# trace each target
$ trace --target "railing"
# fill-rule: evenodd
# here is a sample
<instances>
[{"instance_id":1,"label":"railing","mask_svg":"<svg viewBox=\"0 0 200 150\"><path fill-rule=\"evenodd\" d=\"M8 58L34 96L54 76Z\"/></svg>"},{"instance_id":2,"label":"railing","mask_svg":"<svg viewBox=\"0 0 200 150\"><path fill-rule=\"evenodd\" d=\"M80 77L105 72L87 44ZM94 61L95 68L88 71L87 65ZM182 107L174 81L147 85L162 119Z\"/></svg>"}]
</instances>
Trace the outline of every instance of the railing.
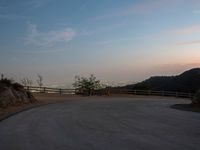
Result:
<instances>
[{"instance_id":1,"label":"railing","mask_svg":"<svg viewBox=\"0 0 200 150\"><path fill-rule=\"evenodd\" d=\"M195 95L192 93L177 92L167 91L163 91L145 90L140 90L124 89L120 89L106 88L104 89L91 91L91 95L103 95L120 94L127 94L134 95L159 96L167 96L174 97L187 98L191 98ZM34 93L56 93L61 95L64 94L68 94L72 95L79 94L88 95L88 93L84 92L78 92L78 90L74 89L67 89L55 88L43 87L25 86L24 88Z\"/></svg>"},{"instance_id":2,"label":"railing","mask_svg":"<svg viewBox=\"0 0 200 150\"><path fill-rule=\"evenodd\" d=\"M195 95L192 93L178 92L166 91L162 91L146 90L140 90L124 89L111 89L108 94L127 94L140 95L144 95L159 96L169 96L174 97L187 98L191 98Z\"/></svg>"},{"instance_id":3,"label":"railing","mask_svg":"<svg viewBox=\"0 0 200 150\"><path fill-rule=\"evenodd\" d=\"M73 94L72 95L76 93L75 91L77 90L73 89L66 89L56 88L42 87L27 86L24 86L25 89L31 91L33 93L57 93L61 95L64 94L71 94L69 95Z\"/></svg>"}]
</instances>

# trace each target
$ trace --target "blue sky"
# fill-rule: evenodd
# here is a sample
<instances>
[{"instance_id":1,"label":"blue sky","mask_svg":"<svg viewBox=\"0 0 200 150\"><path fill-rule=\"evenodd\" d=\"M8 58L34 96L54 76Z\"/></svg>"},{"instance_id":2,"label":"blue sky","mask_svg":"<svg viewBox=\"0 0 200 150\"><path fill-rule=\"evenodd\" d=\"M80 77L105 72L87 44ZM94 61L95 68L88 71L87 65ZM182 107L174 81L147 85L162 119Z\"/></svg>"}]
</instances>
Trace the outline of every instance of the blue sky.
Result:
<instances>
[{"instance_id":1,"label":"blue sky","mask_svg":"<svg viewBox=\"0 0 200 150\"><path fill-rule=\"evenodd\" d=\"M124 1L120 0L19 0L0 0L0 7L0 72L18 81L22 78L29 77L35 80L37 73L41 74L44 78L46 85L65 85L69 86L73 81L74 75L88 75L92 73L104 82L113 83L121 83L136 82L144 79L152 75L170 75L180 73L187 69L200 66L200 0L128 0Z\"/></svg>"}]
</instances>

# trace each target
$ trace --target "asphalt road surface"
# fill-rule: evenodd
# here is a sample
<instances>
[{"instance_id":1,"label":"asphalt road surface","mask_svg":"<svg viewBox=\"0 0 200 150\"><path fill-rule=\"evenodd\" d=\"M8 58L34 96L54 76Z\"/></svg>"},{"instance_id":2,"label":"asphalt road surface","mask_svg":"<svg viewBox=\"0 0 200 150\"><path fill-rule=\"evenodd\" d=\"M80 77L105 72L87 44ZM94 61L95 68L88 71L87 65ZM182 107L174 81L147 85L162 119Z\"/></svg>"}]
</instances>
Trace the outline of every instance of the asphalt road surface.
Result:
<instances>
[{"instance_id":1,"label":"asphalt road surface","mask_svg":"<svg viewBox=\"0 0 200 150\"><path fill-rule=\"evenodd\" d=\"M25 111L0 122L0 150L200 150L200 113L183 111L170 108L170 105L181 103L189 103L188 100L168 98L142 97L130 98L122 98L90 97L77 100L54 104L44 106Z\"/></svg>"}]
</instances>

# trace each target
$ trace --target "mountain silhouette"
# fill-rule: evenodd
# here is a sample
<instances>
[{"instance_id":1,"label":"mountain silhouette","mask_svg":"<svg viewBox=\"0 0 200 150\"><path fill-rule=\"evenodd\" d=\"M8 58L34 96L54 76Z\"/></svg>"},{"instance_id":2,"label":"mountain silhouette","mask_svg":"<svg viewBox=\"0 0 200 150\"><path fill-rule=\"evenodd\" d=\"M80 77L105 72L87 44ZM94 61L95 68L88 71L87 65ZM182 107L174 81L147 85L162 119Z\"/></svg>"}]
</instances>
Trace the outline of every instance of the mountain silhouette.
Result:
<instances>
[{"instance_id":1,"label":"mountain silhouette","mask_svg":"<svg viewBox=\"0 0 200 150\"><path fill-rule=\"evenodd\" d=\"M146 90L144 89L163 91L168 91L187 92L195 92L200 89L200 68L193 68L193 69L186 71L179 75L173 76L157 76L151 77L148 79L138 83L137 84L127 85L121 88L131 89L135 89Z\"/></svg>"}]
</instances>

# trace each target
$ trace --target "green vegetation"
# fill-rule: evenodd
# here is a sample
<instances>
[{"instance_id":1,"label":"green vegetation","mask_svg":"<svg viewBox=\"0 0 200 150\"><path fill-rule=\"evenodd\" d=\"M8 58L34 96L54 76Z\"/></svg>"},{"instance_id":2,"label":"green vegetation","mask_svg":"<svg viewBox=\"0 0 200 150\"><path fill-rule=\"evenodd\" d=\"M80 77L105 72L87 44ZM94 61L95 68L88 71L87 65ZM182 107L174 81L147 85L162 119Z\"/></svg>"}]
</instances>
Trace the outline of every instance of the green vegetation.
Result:
<instances>
[{"instance_id":1,"label":"green vegetation","mask_svg":"<svg viewBox=\"0 0 200 150\"><path fill-rule=\"evenodd\" d=\"M24 88L22 85L16 82L13 81L15 80L4 78L3 77L0 81L0 92L4 90L6 88L10 87L16 90L20 90Z\"/></svg>"},{"instance_id":2,"label":"green vegetation","mask_svg":"<svg viewBox=\"0 0 200 150\"><path fill-rule=\"evenodd\" d=\"M76 88L77 92L76 92L77 94L90 95L94 95L94 90L97 90L101 88L100 81L96 79L96 78L92 73L89 77L85 77L75 76L75 81L73 85Z\"/></svg>"},{"instance_id":3,"label":"green vegetation","mask_svg":"<svg viewBox=\"0 0 200 150\"><path fill-rule=\"evenodd\" d=\"M8 78L4 78L0 80L0 85L3 86L8 86L6 87L12 86L13 80L7 79Z\"/></svg>"},{"instance_id":4,"label":"green vegetation","mask_svg":"<svg viewBox=\"0 0 200 150\"><path fill-rule=\"evenodd\" d=\"M33 96L31 92L24 89L23 85L19 84L20 83L15 82L12 80L6 78L5 79L3 75L1 76L0 85L0 108L5 108L9 106L14 106L24 104L35 102L36 102L36 100Z\"/></svg>"}]
</instances>

